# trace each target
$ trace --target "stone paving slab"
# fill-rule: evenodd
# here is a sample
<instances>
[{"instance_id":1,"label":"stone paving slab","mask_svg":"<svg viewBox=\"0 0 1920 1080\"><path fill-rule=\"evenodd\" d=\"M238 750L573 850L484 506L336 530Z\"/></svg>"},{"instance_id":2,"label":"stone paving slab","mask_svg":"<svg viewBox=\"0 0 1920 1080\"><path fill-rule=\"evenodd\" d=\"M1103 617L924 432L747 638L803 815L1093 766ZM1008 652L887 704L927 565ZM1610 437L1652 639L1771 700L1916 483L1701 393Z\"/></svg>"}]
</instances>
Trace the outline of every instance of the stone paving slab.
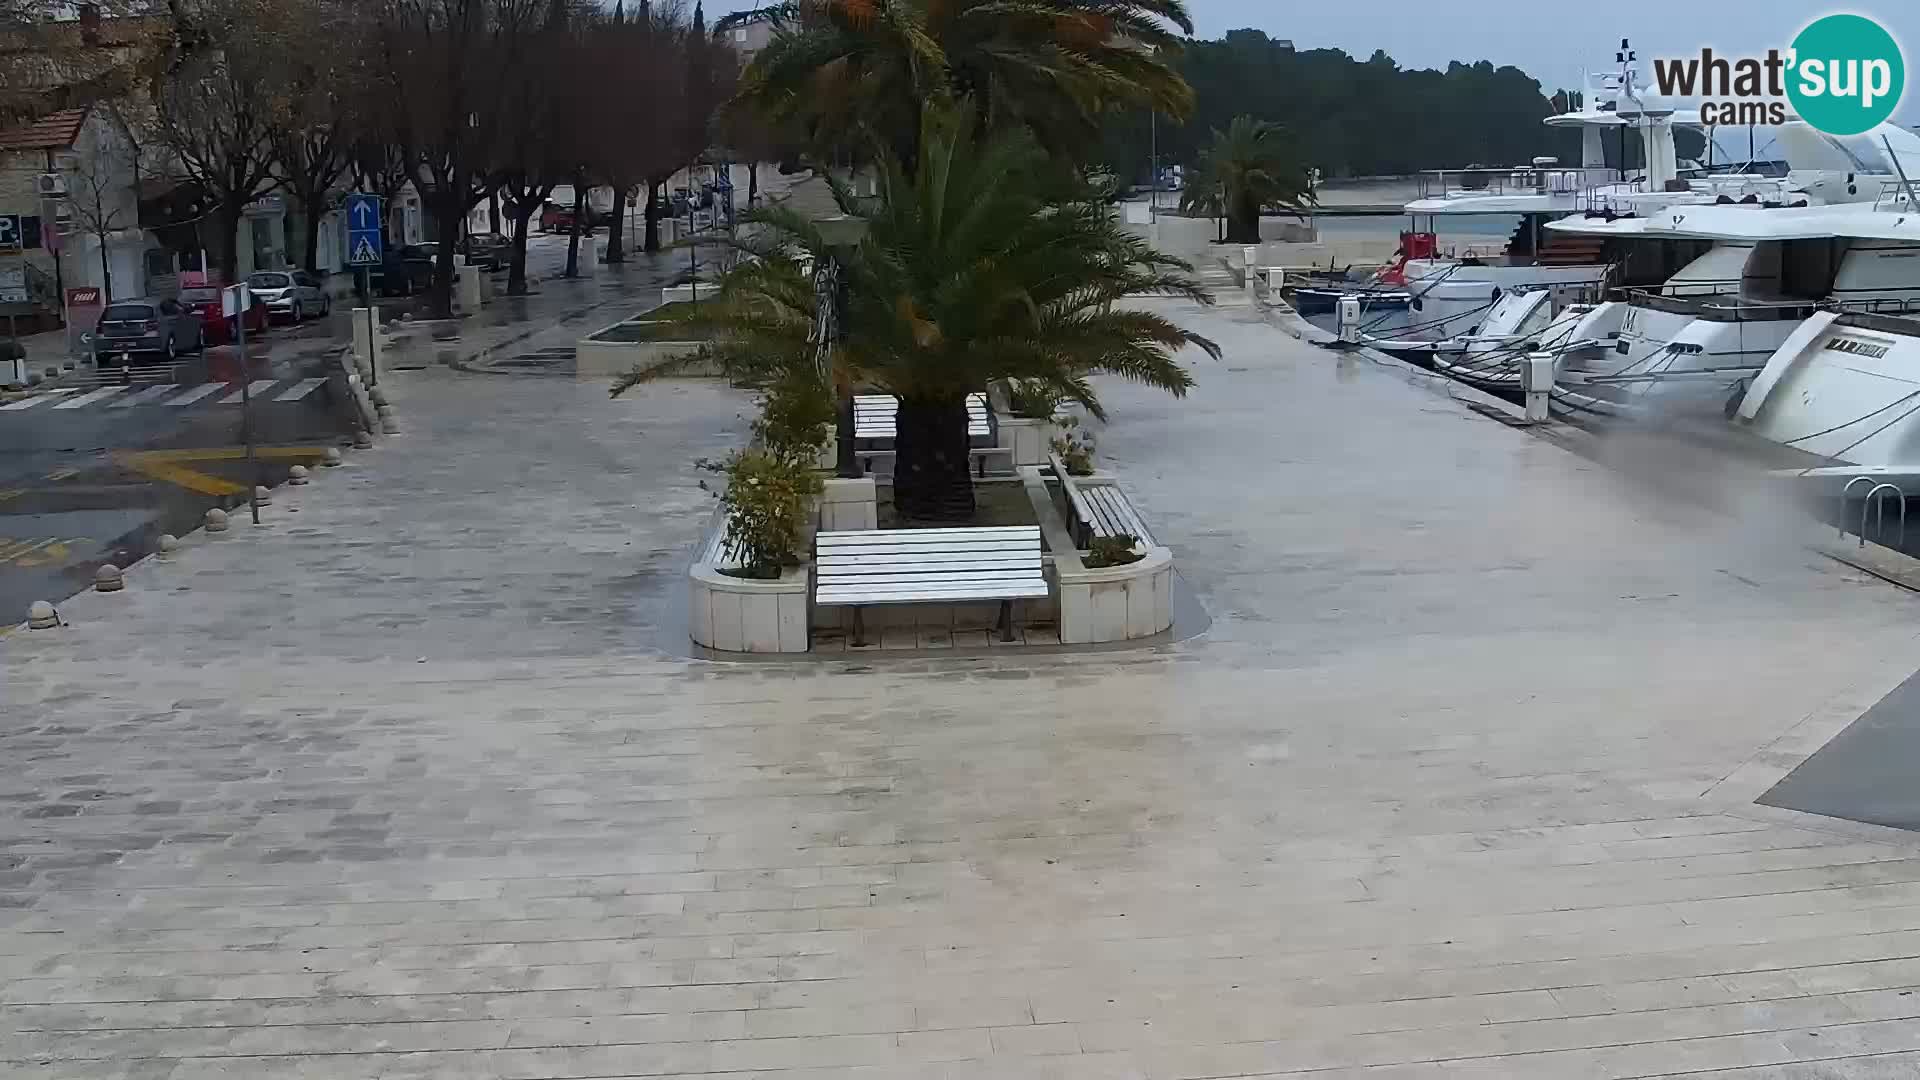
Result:
<instances>
[{"instance_id":1,"label":"stone paving slab","mask_svg":"<svg viewBox=\"0 0 1920 1080\"><path fill-rule=\"evenodd\" d=\"M1920 845L1903 833L1752 805L1753 798L1911 672L1914 598L1813 552L1731 473L1709 495L1685 499L1501 425L1399 374L1302 346L1241 310L1169 308L1226 346L1186 403L1115 384L1101 445L1214 617L1203 636L1141 652L730 665L685 659L671 635L685 560L711 507L687 462L737 443L748 399L709 382L672 382L614 402L599 384L419 372L390 381L409 432L275 497L267 522L132 568L125 593L74 597L65 629L0 639L0 1075L65 1078L962 1078L1909 1076L1920 1050Z\"/></svg>"}]
</instances>

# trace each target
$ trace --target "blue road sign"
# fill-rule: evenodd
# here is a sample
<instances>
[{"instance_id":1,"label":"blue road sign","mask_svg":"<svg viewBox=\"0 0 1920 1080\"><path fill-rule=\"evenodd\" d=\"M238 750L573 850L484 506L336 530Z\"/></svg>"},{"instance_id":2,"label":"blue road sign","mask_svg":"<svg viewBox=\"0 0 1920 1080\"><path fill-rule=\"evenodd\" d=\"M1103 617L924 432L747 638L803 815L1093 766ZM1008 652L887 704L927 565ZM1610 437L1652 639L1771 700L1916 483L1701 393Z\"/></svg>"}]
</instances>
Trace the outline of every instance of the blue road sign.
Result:
<instances>
[{"instance_id":1,"label":"blue road sign","mask_svg":"<svg viewBox=\"0 0 1920 1080\"><path fill-rule=\"evenodd\" d=\"M367 194L352 194L347 197L345 208L347 224L347 265L379 265L383 260L383 217L378 196Z\"/></svg>"}]
</instances>

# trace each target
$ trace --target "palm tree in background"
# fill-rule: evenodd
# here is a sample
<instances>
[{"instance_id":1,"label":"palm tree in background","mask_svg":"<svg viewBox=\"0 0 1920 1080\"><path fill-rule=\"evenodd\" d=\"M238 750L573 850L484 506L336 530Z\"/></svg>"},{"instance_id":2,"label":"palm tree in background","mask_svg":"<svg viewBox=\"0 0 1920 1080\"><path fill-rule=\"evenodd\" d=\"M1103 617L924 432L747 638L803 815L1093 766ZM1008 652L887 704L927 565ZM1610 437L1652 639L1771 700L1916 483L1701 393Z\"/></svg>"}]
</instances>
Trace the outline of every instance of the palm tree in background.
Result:
<instances>
[{"instance_id":1,"label":"palm tree in background","mask_svg":"<svg viewBox=\"0 0 1920 1080\"><path fill-rule=\"evenodd\" d=\"M1211 145L1201 153L1182 194L1181 210L1225 218L1227 243L1259 243L1259 219L1265 209L1281 209L1299 216L1304 208L1317 204L1311 189L1309 170L1297 160L1294 146L1283 128L1245 115L1234 118L1225 132L1213 128Z\"/></svg>"},{"instance_id":2,"label":"palm tree in background","mask_svg":"<svg viewBox=\"0 0 1920 1080\"><path fill-rule=\"evenodd\" d=\"M923 103L948 94L970 100L985 127L1026 126L1052 151L1064 155L1094 142L1105 113L1122 108L1149 108L1181 118L1193 107L1193 91L1167 61L1193 27L1183 0L800 0L793 18L747 68L733 106L754 111L785 130L800 131L822 158L867 148L877 138L912 171Z\"/></svg>"},{"instance_id":3,"label":"palm tree in background","mask_svg":"<svg viewBox=\"0 0 1920 1080\"><path fill-rule=\"evenodd\" d=\"M1048 197L1051 160L1025 131L978 135L978 110L966 101L930 104L921 117L919 168L911 175L898 157L883 155L877 197L861 198L834 181L834 196L842 212L865 221L866 233L857 250L833 252L813 220L781 206L759 208L745 217L756 226L739 245L754 256L721 278L716 296L680 318L715 335L713 343L682 361L633 373L615 385L615 394L686 363L718 358L734 377L774 384L813 370L815 294L800 257L838 258L847 296L844 336L832 354L839 369L828 376L897 395L894 501L901 518L928 521L965 521L974 514L965 396L1000 378L1021 378L1105 416L1088 376L1107 372L1183 395L1193 380L1173 355L1190 343L1217 357L1218 346L1150 311L1114 307L1114 300L1153 293L1210 301L1186 275L1188 264L1159 255L1118 225L1105 204Z\"/></svg>"}]
</instances>

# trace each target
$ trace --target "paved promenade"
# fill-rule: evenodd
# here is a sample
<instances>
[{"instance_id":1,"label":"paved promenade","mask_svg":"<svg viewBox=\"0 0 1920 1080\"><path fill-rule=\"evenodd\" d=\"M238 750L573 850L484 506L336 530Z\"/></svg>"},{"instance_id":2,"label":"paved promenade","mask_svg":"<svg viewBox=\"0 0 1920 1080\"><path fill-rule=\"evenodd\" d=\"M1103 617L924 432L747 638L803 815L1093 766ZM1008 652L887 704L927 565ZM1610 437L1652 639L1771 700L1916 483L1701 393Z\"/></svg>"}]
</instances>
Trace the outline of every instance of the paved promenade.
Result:
<instances>
[{"instance_id":1,"label":"paved promenade","mask_svg":"<svg viewBox=\"0 0 1920 1080\"><path fill-rule=\"evenodd\" d=\"M739 441L747 399L709 381L666 384L615 402L595 383L425 370L386 378L408 433L276 497L267 521L132 569L125 594L74 597L67 628L0 638L0 1076L25 1080L502 1080L722 1076L739 1080L1109 1080L1287 1076L1331 1080L1908 1077L1920 1072L1920 846L1906 834L1753 805L1756 796L1915 668L1914 597L1807 551L1741 482L1624 450L1619 473L1491 419L1418 376L1304 346L1247 310L1167 306L1227 347L1185 403L1116 383L1100 444L1214 618L1201 638L1136 653L737 664L696 662L677 652L684 561L711 505L689 463Z\"/></svg>"}]
</instances>

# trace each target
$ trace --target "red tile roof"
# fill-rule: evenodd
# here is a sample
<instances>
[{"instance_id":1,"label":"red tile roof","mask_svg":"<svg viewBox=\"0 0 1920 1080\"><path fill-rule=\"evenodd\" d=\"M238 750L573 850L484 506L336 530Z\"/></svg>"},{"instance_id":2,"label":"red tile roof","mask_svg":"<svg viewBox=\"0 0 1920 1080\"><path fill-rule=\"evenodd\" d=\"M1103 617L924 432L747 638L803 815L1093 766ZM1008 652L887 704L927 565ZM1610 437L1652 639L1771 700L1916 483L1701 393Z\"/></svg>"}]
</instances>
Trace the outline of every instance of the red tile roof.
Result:
<instances>
[{"instance_id":1,"label":"red tile roof","mask_svg":"<svg viewBox=\"0 0 1920 1080\"><path fill-rule=\"evenodd\" d=\"M88 114L87 109L66 109L47 114L27 125L0 132L0 151L16 151L71 148L77 139Z\"/></svg>"}]
</instances>

